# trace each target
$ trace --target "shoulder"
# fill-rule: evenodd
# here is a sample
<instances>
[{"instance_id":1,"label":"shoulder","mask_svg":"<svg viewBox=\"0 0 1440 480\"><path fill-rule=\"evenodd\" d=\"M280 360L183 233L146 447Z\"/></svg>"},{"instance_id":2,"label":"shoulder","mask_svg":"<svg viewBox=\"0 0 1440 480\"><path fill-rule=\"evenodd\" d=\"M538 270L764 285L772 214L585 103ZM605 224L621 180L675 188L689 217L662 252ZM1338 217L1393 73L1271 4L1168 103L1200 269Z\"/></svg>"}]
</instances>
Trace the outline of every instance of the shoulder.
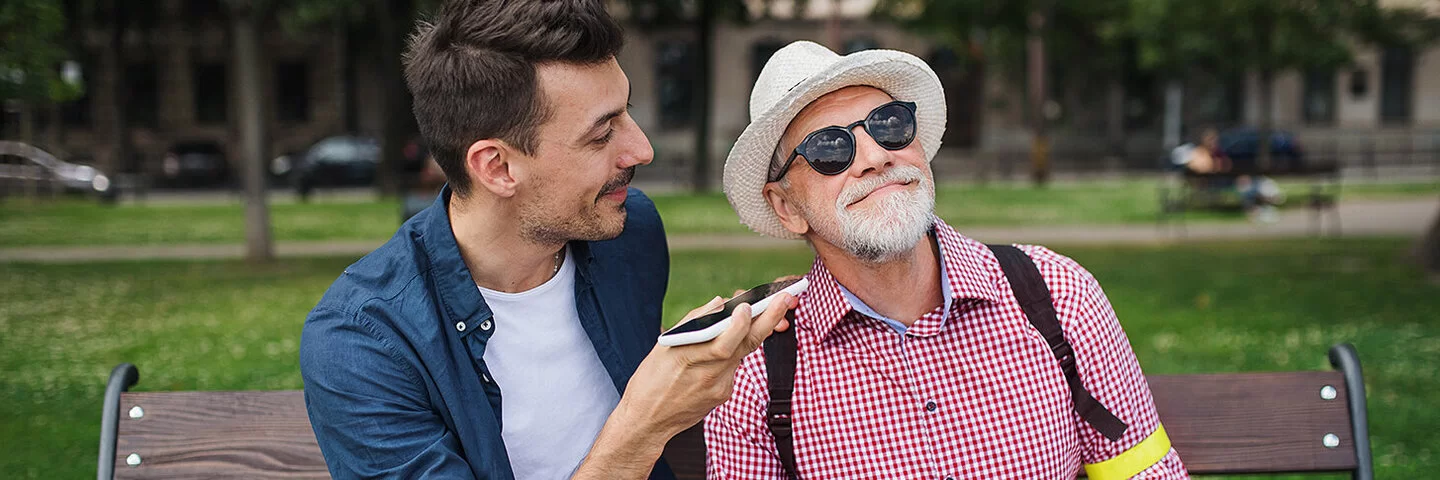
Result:
<instances>
[{"instance_id":1,"label":"shoulder","mask_svg":"<svg viewBox=\"0 0 1440 480\"><path fill-rule=\"evenodd\" d=\"M661 218L652 200L638 189L630 188L624 207L627 213L623 229L619 236L613 239L589 243L595 256L623 270L633 270L637 268L648 271L659 269L668 271L668 247Z\"/></svg>"},{"instance_id":2,"label":"shoulder","mask_svg":"<svg viewBox=\"0 0 1440 480\"><path fill-rule=\"evenodd\" d=\"M354 315L367 305L389 302L410 293L419 280L420 272L414 247L397 234L395 238L345 268L323 295L315 307L315 311L328 311Z\"/></svg>"},{"instance_id":3,"label":"shoulder","mask_svg":"<svg viewBox=\"0 0 1440 480\"><path fill-rule=\"evenodd\" d=\"M625 235L634 235L642 240L657 241L664 244L664 232L663 223L653 200L640 190L632 187L628 190L628 194L625 206L627 213L625 228Z\"/></svg>"},{"instance_id":4,"label":"shoulder","mask_svg":"<svg viewBox=\"0 0 1440 480\"><path fill-rule=\"evenodd\" d=\"M1091 292L1099 289L1099 283L1089 271L1074 259L1043 246L1035 245L1016 245L1030 257L1045 280L1051 295L1057 302L1061 299L1090 294Z\"/></svg>"}]
</instances>

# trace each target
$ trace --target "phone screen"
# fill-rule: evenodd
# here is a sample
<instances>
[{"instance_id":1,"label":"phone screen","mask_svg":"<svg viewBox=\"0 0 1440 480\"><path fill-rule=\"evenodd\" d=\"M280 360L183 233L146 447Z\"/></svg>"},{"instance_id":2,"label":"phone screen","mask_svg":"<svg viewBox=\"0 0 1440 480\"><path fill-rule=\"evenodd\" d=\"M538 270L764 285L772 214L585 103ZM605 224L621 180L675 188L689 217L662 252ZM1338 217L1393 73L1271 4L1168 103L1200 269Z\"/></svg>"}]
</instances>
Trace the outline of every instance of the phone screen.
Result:
<instances>
[{"instance_id":1,"label":"phone screen","mask_svg":"<svg viewBox=\"0 0 1440 480\"><path fill-rule=\"evenodd\" d=\"M725 303L720 311L706 315L678 325L667 331L663 334L672 334L699 331L714 325L731 316L735 307L742 303L753 304L765 298L772 290L772 284L765 284L753 288L733 298Z\"/></svg>"},{"instance_id":2,"label":"phone screen","mask_svg":"<svg viewBox=\"0 0 1440 480\"><path fill-rule=\"evenodd\" d=\"M798 282L799 278L790 280L764 284L750 289L726 302L720 311L703 316L676 326L661 335L666 335L698 331L710 327L731 316L735 307L742 303L748 303L752 305L770 295Z\"/></svg>"}]
</instances>

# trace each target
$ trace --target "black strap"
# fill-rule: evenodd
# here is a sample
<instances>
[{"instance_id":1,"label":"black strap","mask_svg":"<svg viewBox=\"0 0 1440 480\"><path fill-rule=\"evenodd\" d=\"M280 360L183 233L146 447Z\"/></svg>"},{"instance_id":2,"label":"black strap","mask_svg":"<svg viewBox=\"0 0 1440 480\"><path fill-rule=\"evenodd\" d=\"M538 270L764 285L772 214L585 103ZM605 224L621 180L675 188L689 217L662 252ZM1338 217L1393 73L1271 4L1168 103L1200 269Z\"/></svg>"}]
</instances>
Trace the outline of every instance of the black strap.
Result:
<instances>
[{"instance_id":1,"label":"black strap","mask_svg":"<svg viewBox=\"0 0 1440 480\"><path fill-rule=\"evenodd\" d=\"M1111 441L1118 441L1128 426L1109 411L1085 389L1079 376L1072 347L1064 337L1063 329L1057 318L1052 299L1042 276L1029 256L1016 247L1008 245L987 245L997 257L1020 305L1030 323L1041 333L1060 364L1070 388L1075 409L1080 416L1096 430Z\"/></svg>"},{"instance_id":2,"label":"black strap","mask_svg":"<svg viewBox=\"0 0 1440 480\"><path fill-rule=\"evenodd\" d=\"M791 403L796 365L797 347L795 335L795 316L793 310L786 313L786 317L790 322L790 328L784 331L771 334L763 343L770 397L767 413L767 425L774 438L781 463L788 478L798 479L793 443L791 415Z\"/></svg>"}]
</instances>

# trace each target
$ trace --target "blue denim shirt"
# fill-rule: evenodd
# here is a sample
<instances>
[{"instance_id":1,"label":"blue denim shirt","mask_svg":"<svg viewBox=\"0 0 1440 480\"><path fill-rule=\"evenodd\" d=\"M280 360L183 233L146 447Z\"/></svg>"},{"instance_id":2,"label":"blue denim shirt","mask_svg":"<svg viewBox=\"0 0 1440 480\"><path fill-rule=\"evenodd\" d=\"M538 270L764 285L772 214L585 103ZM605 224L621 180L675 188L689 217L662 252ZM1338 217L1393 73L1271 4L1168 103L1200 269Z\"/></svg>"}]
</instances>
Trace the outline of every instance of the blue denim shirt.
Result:
<instances>
[{"instance_id":1,"label":"blue denim shirt","mask_svg":"<svg viewBox=\"0 0 1440 480\"><path fill-rule=\"evenodd\" d=\"M495 321L461 257L447 214L448 186L433 204L407 221L387 243L350 266L332 285L306 319L301 339L300 362L308 415L330 471L335 478L460 478L509 479L514 477L501 436L501 396L504 386L494 383L482 358ZM569 243L576 264L575 295L580 321L616 387L622 394L631 375L655 344L668 277L669 259L662 223L650 199L632 188L624 205L628 213L623 233L611 241ZM650 478L671 479L673 475L661 459Z\"/></svg>"}]
</instances>

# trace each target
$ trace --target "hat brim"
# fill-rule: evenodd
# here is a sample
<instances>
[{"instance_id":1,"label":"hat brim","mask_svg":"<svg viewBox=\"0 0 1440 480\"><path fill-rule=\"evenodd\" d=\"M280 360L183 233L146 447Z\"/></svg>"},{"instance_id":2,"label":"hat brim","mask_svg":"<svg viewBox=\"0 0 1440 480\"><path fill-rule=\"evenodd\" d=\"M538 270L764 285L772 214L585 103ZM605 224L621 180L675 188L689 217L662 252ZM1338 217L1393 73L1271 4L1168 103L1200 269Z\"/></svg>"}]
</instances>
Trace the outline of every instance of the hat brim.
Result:
<instances>
[{"instance_id":1,"label":"hat brim","mask_svg":"<svg viewBox=\"0 0 1440 480\"><path fill-rule=\"evenodd\" d=\"M801 110L819 97L848 86L871 86L884 91L896 100L914 102L917 106L917 139L924 150L927 162L931 161L939 150L946 122L946 105L942 85L934 72L916 57L907 53L889 50L868 50L848 55L826 69L823 74L810 77L794 87L770 109L752 121L740 135L726 160L723 173L723 188L727 198L743 224L759 234L785 239L802 238L784 227L763 195L771 161L780 138L789 124Z\"/></svg>"}]
</instances>

